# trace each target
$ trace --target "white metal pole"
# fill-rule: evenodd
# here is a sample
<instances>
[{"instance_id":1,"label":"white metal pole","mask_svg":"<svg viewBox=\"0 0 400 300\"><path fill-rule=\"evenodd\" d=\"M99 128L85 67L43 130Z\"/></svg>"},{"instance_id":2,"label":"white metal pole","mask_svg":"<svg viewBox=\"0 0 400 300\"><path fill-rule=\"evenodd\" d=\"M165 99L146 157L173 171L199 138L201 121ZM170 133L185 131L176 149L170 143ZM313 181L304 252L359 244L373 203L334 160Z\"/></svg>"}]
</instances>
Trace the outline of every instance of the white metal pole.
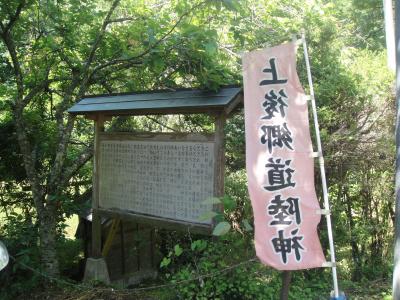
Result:
<instances>
[{"instance_id":1,"label":"white metal pole","mask_svg":"<svg viewBox=\"0 0 400 300\"><path fill-rule=\"evenodd\" d=\"M395 214L395 234L394 257L393 284L393 300L397 300L400 299L400 27L400 1L395 1L395 21L396 25L395 36L396 52L395 50L396 56L396 134L395 132L396 140L396 162L395 175L396 173L395 182L395 199L396 203Z\"/></svg>"},{"instance_id":2,"label":"white metal pole","mask_svg":"<svg viewBox=\"0 0 400 300\"><path fill-rule=\"evenodd\" d=\"M319 161L323 192L324 208L329 211L329 212L326 216L328 235L329 240L330 254L332 266L332 270L334 290L334 294L335 298L339 298L339 292L337 276L335 256L332 227L330 211L326 178L325 173L324 158L323 158L318 119L317 114L313 85L307 47L304 30L302 33L302 40L305 58L306 63L308 80L309 84L311 101L313 114L314 123L316 134L317 145Z\"/></svg>"},{"instance_id":3,"label":"white metal pole","mask_svg":"<svg viewBox=\"0 0 400 300\"><path fill-rule=\"evenodd\" d=\"M383 5L385 25L385 32L387 52L387 64L389 69L393 71L397 70L396 69L395 40L394 28L393 9L392 0L383 0Z\"/></svg>"}]
</instances>

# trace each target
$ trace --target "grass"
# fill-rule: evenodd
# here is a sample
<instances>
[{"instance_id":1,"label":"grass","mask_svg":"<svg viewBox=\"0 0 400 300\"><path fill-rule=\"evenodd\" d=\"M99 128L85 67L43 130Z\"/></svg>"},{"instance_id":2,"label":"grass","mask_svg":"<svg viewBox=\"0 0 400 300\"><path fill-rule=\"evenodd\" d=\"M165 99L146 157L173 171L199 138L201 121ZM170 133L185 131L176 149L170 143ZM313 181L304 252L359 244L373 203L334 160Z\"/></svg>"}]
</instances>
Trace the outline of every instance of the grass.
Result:
<instances>
[{"instance_id":1,"label":"grass","mask_svg":"<svg viewBox=\"0 0 400 300\"><path fill-rule=\"evenodd\" d=\"M391 281L390 279L378 280L366 281L358 283L354 283L350 281L341 281L341 287L345 292L348 299L361 300L367 299L372 300L387 300L392 299Z\"/></svg>"}]
</instances>

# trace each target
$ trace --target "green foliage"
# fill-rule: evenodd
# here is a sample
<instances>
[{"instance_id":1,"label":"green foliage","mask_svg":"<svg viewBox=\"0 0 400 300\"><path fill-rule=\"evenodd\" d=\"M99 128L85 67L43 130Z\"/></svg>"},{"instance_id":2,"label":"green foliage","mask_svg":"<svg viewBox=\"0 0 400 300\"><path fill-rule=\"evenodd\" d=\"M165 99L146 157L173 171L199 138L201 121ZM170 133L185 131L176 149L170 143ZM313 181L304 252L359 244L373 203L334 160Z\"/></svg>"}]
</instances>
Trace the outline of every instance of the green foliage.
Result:
<instances>
[{"instance_id":1,"label":"green foliage","mask_svg":"<svg viewBox=\"0 0 400 300\"><path fill-rule=\"evenodd\" d=\"M164 257L160 264L160 266L161 268L166 267L171 263L171 258L169 257Z\"/></svg>"},{"instance_id":2,"label":"green foliage","mask_svg":"<svg viewBox=\"0 0 400 300\"><path fill-rule=\"evenodd\" d=\"M24 213L18 210L10 210L6 216L2 217L0 229L0 235L2 242L4 242L11 257L9 265L0 273L0 299L18 299L24 296L26 292L36 289L46 283L45 278L40 273L45 274L43 267L40 262L40 256L38 227L31 218L28 211ZM61 263L60 266L61 274L67 276L77 277L77 266L81 258L82 246L80 240L71 240L63 238L61 235L57 242L57 253ZM63 223L60 223L59 231L63 231Z\"/></svg>"},{"instance_id":3,"label":"green foliage","mask_svg":"<svg viewBox=\"0 0 400 300\"><path fill-rule=\"evenodd\" d=\"M308 41L329 184L340 277L362 284L364 280L387 279L390 275L394 213L393 196L393 75L386 68L381 0L358 1L347 0L325 1L279 0L163 1L121 1L94 54L86 87L71 88L73 82L83 83L86 63L110 3L104 0L92 1L65 0L59 1L28 1L12 31L12 36L23 75L25 94L35 91L44 81L49 81L28 103L23 114L23 121L35 167L37 179L45 194L43 198L57 206L58 238L58 252L63 270L69 269L79 260L80 244L62 238L64 218L79 211L90 195L91 163L79 168L60 191L49 193L47 187L68 118L65 110L76 101L81 89L88 94L197 87L213 90L224 84L241 84L241 52L286 42L304 27ZM224 204L223 213L210 212L202 216L202 220L213 218L218 222L213 232L219 239L171 232L164 236L163 259L160 265L166 280L175 282L195 278L205 274L214 274L177 285L177 298L186 299L276 299L280 284L280 274L256 263L249 263L221 272L230 266L254 257L252 209L247 191L245 167L245 142L243 112L239 111L229 119L225 128L227 165L226 196L219 199L207 199L209 204ZM2 293L12 297L37 285L39 278L21 267L19 261L39 270L38 216L24 162L15 132L15 100L18 93L17 78L6 44L0 43L0 215L6 215L0 226L0 233L17 262L0 275L2 280ZM112 119L106 130L139 131L213 132L213 117L206 115L124 117ZM294 273L291 295L293 299L320 299L330 288L329 271L314 270ZM93 139L91 121L78 119L70 136L61 175L76 162ZM0 19L5 25L15 12L20 1L2 1L0 5ZM299 50L298 72L303 86L307 86L304 60ZM320 234L323 245L327 248L326 226L321 222Z\"/></svg>"},{"instance_id":4,"label":"green foliage","mask_svg":"<svg viewBox=\"0 0 400 300\"><path fill-rule=\"evenodd\" d=\"M231 232L219 240L206 243L203 239L191 243L192 247L184 250L186 257L184 265L175 260L176 266L169 265L169 272L165 274L170 283L176 283L176 298L183 299L279 299L279 292L281 285L281 273L255 262L249 260L254 254L253 246L249 239L238 233ZM330 283L331 275L329 270L310 270L312 271L294 272L291 287L290 299L325 299L330 289ZM202 244L201 249L193 246Z\"/></svg>"},{"instance_id":5,"label":"green foliage","mask_svg":"<svg viewBox=\"0 0 400 300\"><path fill-rule=\"evenodd\" d=\"M179 257L182 253L183 251L181 247L177 244L176 246L175 244L174 251L175 256Z\"/></svg>"},{"instance_id":6,"label":"green foliage","mask_svg":"<svg viewBox=\"0 0 400 300\"><path fill-rule=\"evenodd\" d=\"M39 275L31 273L21 266L21 263L37 268L39 267L39 250L37 242L38 238L38 232L37 228L29 218L25 218L23 214L15 212L10 212L5 223L3 220L0 230L0 235L8 250L9 254L15 257L15 262L12 258L7 268L0 273L0 299L15 299L16 296L27 290L32 289L37 286L40 280Z\"/></svg>"},{"instance_id":7,"label":"green foliage","mask_svg":"<svg viewBox=\"0 0 400 300\"><path fill-rule=\"evenodd\" d=\"M193 251L197 251L201 252L206 249L207 245L208 245L207 241L203 240L197 240L191 243L191 250Z\"/></svg>"},{"instance_id":8,"label":"green foliage","mask_svg":"<svg viewBox=\"0 0 400 300\"><path fill-rule=\"evenodd\" d=\"M220 222L215 226L215 227L213 231L213 235L218 236L224 235L224 234L228 233L231 228L231 226L228 222L224 221Z\"/></svg>"},{"instance_id":9,"label":"green foliage","mask_svg":"<svg viewBox=\"0 0 400 300\"><path fill-rule=\"evenodd\" d=\"M160 264L160 268L165 268L169 266L174 258L178 258L183 252L183 250L179 244L176 244L174 247L173 251L170 251L167 256L163 258Z\"/></svg>"}]
</instances>

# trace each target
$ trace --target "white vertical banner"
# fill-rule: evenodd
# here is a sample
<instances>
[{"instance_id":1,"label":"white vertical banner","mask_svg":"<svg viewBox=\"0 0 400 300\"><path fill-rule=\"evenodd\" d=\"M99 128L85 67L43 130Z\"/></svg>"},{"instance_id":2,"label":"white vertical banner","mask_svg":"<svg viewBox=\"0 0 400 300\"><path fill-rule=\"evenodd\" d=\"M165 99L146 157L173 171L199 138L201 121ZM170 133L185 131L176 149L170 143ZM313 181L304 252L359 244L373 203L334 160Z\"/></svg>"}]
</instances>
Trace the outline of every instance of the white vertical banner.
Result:
<instances>
[{"instance_id":1,"label":"white vertical banner","mask_svg":"<svg viewBox=\"0 0 400 300\"><path fill-rule=\"evenodd\" d=\"M243 57L246 149L246 164L249 192L253 208L255 228L255 244L257 255L263 263L280 270L293 270L322 267L326 262L317 233L317 226L321 218L321 212L315 191L314 180L314 160L309 125L307 98L301 86L296 70L296 44L288 43L279 46L247 53Z\"/></svg>"}]
</instances>

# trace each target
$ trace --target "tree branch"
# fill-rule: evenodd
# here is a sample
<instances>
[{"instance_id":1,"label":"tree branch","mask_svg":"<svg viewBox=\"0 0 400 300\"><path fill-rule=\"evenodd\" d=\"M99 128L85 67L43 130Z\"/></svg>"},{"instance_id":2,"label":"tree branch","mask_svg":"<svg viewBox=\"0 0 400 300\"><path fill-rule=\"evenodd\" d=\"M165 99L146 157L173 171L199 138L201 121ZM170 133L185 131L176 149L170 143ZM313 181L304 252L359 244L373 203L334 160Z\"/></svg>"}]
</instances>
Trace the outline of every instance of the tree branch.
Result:
<instances>
[{"instance_id":1,"label":"tree branch","mask_svg":"<svg viewBox=\"0 0 400 300\"><path fill-rule=\"evenodd\" d=\"M172 131L173 132L179 132L179 131L167 125L153 117L149 116L146 115L145 117L150 120L158 124L163 127Z\"/></svg>"},{"instance_id":2,"label":"tree branch","mask_svg":"<svg viewBox=\"0 0 400 300\"><path fill-rule=\"evenodd\" d=\"M15 14L10 16L10 19L8 23L4 28L2 25L2 33L10 32L18 19L22 11L22 10L26 4L26 1L24 0L20 2L16 10Z\"/></svg>"},{"instance_id":3,"label":"tree branch","mask_svg":"<svg viewBox=\"0 0 400 300\"><path fill-rule=\"evenodd\" d=\"M62 174L61 180L60 181L59 188L60 190L67 186L70 179L78 172L80 168L84 165L92 158L93 154L93 146L91 146L82 151L81 153L71 166L68 167Z\"/></svg>"},{"instance_id":4,"label":"tree branch","mask_svg":"<svg viewBox=\"0 0 400 300\"><path fill-rule=\"evenodd\" d=\"M75 96L80 99L86 91L89 78L88 73L90 67L94 59L96 52L105 33L107 26L112 15L121 0L114 0L103 22L99 32L93 44L88 57L84 65L81 76L76 76L69 87L68 92L62 103L60 105L57 110L56 116L59 128L59 144L49 178L48 185L49 190L52 192L59 190L60 180L61 173L65 162L65 157L69 140L72 132L75 120L75 116L68 115L67 123L64 127L63 120L63 112L65 111L66 107L72 98L73 92L80 82L79 93Z\"/></svg>"},{"instance_id":5,"label":"tree branch","mask_svg":"<svg viewBox=\"0 0 400 300\"><path fill-rule=\"evenodd\" d=\"M22 101L24 92L23 75L18 57L16 50L15 44L12 38L10 31L6 30L2 30L2 34L1 35L3 42L5 45L10 55L11 59L17 86L17 97L16 101L18 105L18 102ZM3 26L2 24L2 28L4 28Z\"/></svg>"},{"instance_id":6,"label":"tree branch","mask_svg":"<svg viewBox=\"0 0 400 300\"><path fill-rule=\"evenodd\" d=\"M30 184L32 188L33 198L38 214L41 215L44 207L42 202L43 192L35 166L35 158L31 148L32 148L27 135L26 128L23 116L24 104L24 91L23 74L12 35L11 30L19 18L22 10L27 1L23 0L18 6L14 15L10 17L10 20L7 25L0 23L1 32L0 36L9 53L11 60L16 82L17 93L13 110L18 142L20 148L24 163L25 170ZM29 100L32 96L30 96L25 100Z\"/></svg>"},{"instance_id":7,"label":"tree branch","mask_svg":"<svg viewBox=\"0 0 400 300\"><path fill-rule=\"evenodd\" d=\"M51 82L53 82L53 80L49 80L47 79L45 80L44 80L38 84L37 84L30 90L28 94L25 95L21 102L21 105L23 108L26 107L33 98L48 87Z\"/></svg>"},{"instance_id":8,"label":"tree branch","mask_svg":"<svg viewBox=\"0 0 400 300\"><path fill-rule=\"evenodd\" d=\"M123 17L125 18L111 19L108 21L108 24L115 23L119 23L129 21L134 21L138 19L139 18L127 17Z\"/></svg>"},{"instance_id":9,"label":"tree branch","mask_svg":"<svg viewBox=\"0 0 400 300\"><path fill-rule=\"evenodd\" d=\"M84 65L82 82L80 90L79 95L84 94L84 90L86 86L88 80L89 76L88 77L89 69L94 59L95 55L96 52L99 46L101 41L103 38L107 27L110 22L111 17L116 8L119 4L121 0L114 0L104 20L100 30L93 44L88 57Z\"/></svg>"},{"instance_id":10,"label":"tree branch","mask_svg":"<svg viewBox=\"0 0 400 300\"><path fill-rule=\"evenodd\" d=\"M50 172L48 183L48 189L52 192L58 189L60 179L60 175L65 161L65 157L68 144L73 128L76 116L72 115L68 116L67 124L63 128L61 136L59 138L59 145L57 149L56 155L53 162L53 165Z\"/></svg>"},{"instance_id":11,"label":"tree branch","mask_svg":"<svg viewBox=\"0 0 400 300\"><path fill-rule=\"evenodd\" d=\"M196 9L205 4L208 1L203 1L194 6L189 10L182 14L177 21L164 35L148 48L146 50L139 54L125 59L114 59L96 67L93 71L89 77L91 77L97 72L105 68L119 64L131 62L133 62L136 60L135 64L139 64L142 62L137 59L139 59L143 57L149 53L165 40L168 36L172 34L172 33L178 25L182 22L184 18L190 14Z\"/></svg>"},{"instance_id":12,"label":"tree branch","mask_svg":"<svg viewBox=\"0 0 400 300\"><path fill-rule=\"evenodd\" d=\"M181 15L178 20L171 28L168 32L167 32L158 40L150 47L144 51L140 54L139 54L135 56L131 58L133 59L137 59L142 57L146 55L152 50L154 49L168 37L183 20L186 16L190 15L194 10L200 7L206 3L208 1L205 1L201 2L192 7L192 8Z\"/></svg>"},{"instance_id":13,"label":"tree branch","mask_svg":"<svg viewBox=\"0 0 400 300\"><path fill-rule=\"evenodd\" d=\"M114 65L114 69L110 72L104 74L111 74L118 71L123 70L130 67L135 67L143 65L142 61L131 61L128 59L116 59L103 64L101 68L95 68L89 77L89 80L92 80L94 78L98 78L97 73L103 69ZM99 75L102 76L104 75Z\"/></svg>"}]
</instances>

